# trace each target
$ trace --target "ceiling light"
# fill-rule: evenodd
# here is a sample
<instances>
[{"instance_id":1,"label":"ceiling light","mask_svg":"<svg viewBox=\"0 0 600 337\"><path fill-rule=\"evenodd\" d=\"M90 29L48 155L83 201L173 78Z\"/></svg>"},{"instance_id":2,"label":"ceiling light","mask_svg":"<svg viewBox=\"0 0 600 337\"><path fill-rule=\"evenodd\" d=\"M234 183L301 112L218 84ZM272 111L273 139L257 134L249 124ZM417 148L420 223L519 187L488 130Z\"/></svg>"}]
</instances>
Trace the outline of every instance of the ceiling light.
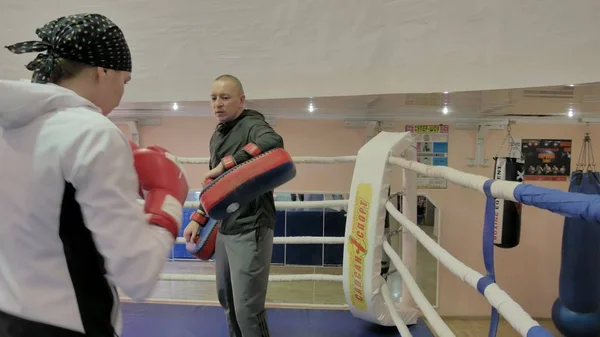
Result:
<instances>
[{"instance_id":1,"label":"ceiling light","mask_svg":"<svg viewBox=\"0 0 600 337\"><path fill-rule=\"evenodd\" d=\"M574 87L575 85L574 84L570 84L569 87Z\"/></svg>"},{"instance_id":2,"label":"ceiling light","mask_svg":"<svg viewBox=\"0 0 600 337\"><path fill-rule=\"evenodd\" d=\"M573 117L574 113L573 108L569 108L568 115L569 117Z\"/></svg>"},{"instance_id":3,"label":"ceiling light","mask_svg":"<svg viewBox=\"0 0 600 337\"><path fill-rule=\"evenodd\" d=\"M311 103L310 102L308 106L308 110L310 113L314 112L315 109L312 102Z\"/></svg>"},{"instance_id":4,"label":"ceiling light","mask_svg":"<svg viewBox=\"0 0 600 337\"><path fill-rule=\"evenodd\" d=\"M442 110L443 114L448 114L449 110L447 106L444 106Z\"/></svg>"},{"instance_id":5,"label":"ceiling light","mask_svg":"<svg viewBox=\"0 0 600 337\"><path fill-rule=\"evenodd\" d=\"M177 103L173 103L172 109L174 110L178 110L178 108L179 108Z\"/></svg>"},{"instance_id":6,"label":"ceiling light","mask_svg":"<svg viewBox=\"0 0 600 337\"><path fill-rule=\"evenodd\" d=\"M445 94L446 94L450 93L447 91L442 92Z\"/></svg>"}]
</instances>

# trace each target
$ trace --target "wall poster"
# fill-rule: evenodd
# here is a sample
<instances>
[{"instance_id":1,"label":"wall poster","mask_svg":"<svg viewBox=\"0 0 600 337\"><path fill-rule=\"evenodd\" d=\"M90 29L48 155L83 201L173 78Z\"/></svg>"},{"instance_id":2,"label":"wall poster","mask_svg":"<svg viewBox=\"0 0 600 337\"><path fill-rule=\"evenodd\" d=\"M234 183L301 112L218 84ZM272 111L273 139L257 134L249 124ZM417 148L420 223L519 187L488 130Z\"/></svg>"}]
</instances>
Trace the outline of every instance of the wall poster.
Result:
<instances>
[{"instance_id":1,"label":"wall poster","mask_svg":"<svg viewBox=\"0 0 600 337\"><path fill-rule=\"evenodd\" d=\"M515 143L520 143L521 147L521 152L525 161L525 172L524 181L568 181L571 173L571 153L572 141L568 139L515 139Z\"/></svg>"},{"instance_id":2,"label":"wall poster","mask_svg":"<svg viewBox=\"0 0 600 337\"><path fill-rule=\"evenodd\" d=\"M448 140L449 130L448 125L443 125L405 125L405 131L413 133L416 142L417 150L417 161L426 165L439 166L448 166ZM417 174L417 189L447 189L447 183L446 179L429 177Z\"/></svg>"}]
</instances>

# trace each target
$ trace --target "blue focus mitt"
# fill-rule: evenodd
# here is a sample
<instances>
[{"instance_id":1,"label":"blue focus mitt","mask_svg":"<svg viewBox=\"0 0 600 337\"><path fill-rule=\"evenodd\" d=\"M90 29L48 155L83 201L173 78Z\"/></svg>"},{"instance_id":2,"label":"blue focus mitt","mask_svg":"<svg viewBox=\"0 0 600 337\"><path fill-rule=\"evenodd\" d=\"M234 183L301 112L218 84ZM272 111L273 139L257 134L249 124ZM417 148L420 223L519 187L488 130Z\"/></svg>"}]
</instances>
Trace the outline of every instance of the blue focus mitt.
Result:
<instances>
[{"instance_id":1,"label":"blue focus mitt","mask_svg":"<svg viewBox=\"0 0 600 337\"><path fill-rule=\"evenodd\" d=\"M200 228L200 232L196 235L194 241L186 243L186 249L188 253L201 260L209 260L215 253L216 240L218 229L218 222L213 219L209 219L204 226Z\"/></svg>"}]
</instances>

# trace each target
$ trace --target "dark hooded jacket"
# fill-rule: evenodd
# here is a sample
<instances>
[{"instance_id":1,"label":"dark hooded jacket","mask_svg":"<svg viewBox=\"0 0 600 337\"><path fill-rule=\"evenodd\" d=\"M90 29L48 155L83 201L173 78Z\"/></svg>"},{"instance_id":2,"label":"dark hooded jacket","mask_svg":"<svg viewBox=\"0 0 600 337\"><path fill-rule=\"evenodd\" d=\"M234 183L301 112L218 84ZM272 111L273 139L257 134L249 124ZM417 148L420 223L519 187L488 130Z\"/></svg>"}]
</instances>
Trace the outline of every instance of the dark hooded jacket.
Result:
<instances>
[{"instance_id":1,"label":"dark hooded jacket","mask_svg":"<svg viewBox=\"0 0 600 337\"><path fill-rule=\"evenodd\" d=\"M263 115L255 110L245 109L236 119L225 123L219 123L210 140L210 169L216 167L225 156L232 155L236 164L240 164L252 158L243 148L249 143L253 143L259 147L262 153L275 148L284 148L283 140L266 121ZM238 211L222 221L220 228L220 233L228 235L245 233L263 226L274 229L276 214L273 191L269 191L246 205L242 205Z\"/></svg>"}]
</instances>

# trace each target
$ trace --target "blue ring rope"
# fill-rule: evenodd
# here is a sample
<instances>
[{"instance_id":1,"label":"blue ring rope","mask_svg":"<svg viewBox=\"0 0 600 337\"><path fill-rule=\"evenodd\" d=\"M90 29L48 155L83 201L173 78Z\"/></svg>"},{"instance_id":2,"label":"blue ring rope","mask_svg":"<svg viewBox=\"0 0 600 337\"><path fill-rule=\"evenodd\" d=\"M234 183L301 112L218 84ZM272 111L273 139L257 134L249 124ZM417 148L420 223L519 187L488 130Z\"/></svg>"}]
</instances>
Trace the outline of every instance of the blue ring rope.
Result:
<instances>
[{"instance_id":1,"label":"blue ring rope","mask_svg":"<svg viewBox=\"0 0 600 337\"><path fill-rule=\"evenodd\" d=\"M483 189L486 195L486 202L484 220L482 244L483 246L483 257L487 275L479 280L477 286L478 291L483 295L486 288L491 284L496 283L495 277L494 256L494 229L495 207L495 199L491 193L491 186L494 180L487 180L484 184ZM499 324L500 316L496 308L492 306L488 337L496 337Z\"/></svg>"}]
</instances>

